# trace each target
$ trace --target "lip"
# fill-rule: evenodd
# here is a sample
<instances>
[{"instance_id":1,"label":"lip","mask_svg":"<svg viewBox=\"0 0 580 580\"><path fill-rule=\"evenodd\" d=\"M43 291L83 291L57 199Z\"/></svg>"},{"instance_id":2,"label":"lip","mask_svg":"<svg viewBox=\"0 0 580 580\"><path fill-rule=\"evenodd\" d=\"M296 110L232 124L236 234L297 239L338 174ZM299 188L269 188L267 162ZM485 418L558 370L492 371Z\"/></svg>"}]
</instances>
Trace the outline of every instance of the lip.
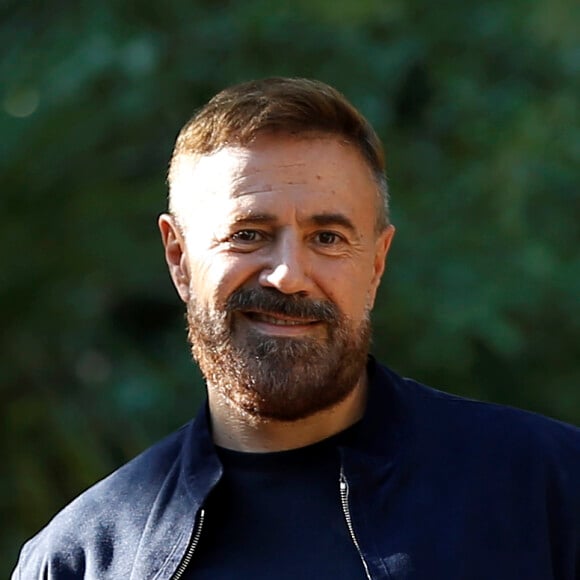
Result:
<instances>
[{"instance_id":1,"label":"lip","mask_svg":"<svg viewBox=\"0 0 580 580\"><path fill-rule=\"evenodd\" d=\"M307 319L288 316L277 313L256 311L241 311L240 313L247 322L257 329L267 334L271 334L287 336L296 336L311 332L322 324L322 321L315 319Z\"/></svg>"}]
</instances>

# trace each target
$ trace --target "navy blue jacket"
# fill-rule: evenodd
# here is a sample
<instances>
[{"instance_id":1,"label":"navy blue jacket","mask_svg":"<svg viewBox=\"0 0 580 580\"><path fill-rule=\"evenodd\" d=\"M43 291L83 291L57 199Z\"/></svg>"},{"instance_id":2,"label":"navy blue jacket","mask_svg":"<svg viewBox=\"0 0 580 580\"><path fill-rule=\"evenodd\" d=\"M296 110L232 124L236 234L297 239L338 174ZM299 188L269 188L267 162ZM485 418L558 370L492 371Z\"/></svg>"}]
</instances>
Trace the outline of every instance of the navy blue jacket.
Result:
<instances>
[{"instance_id":1,"label":"navy blue jacket","mask_svg":"<svg viewBox=\"0 0 580 580\"><path fill-rule=\"evenodd\" d=\"M412 580L580 580L580 429L527 412L447 395L403 378L371 361L368 406L356 439L340 450L348 491L347 504L353 531L371 579ZM89 489L58 514L49 525L24 546L12 580L67 580L88 579L167 580L174 577L199 530L199 520L205 498L222 474L213 446L205 407L197 418ZM324 534L324 522L312 522L317 525Z\"/></svg>"}]
</instances>

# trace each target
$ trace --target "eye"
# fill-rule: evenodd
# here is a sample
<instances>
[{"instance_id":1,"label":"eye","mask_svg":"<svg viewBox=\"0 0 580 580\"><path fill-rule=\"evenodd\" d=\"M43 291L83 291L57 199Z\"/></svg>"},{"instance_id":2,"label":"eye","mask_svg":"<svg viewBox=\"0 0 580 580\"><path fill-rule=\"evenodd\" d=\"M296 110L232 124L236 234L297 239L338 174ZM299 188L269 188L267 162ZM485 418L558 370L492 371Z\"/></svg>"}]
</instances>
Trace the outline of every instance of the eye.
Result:
<instances>
[{"instance_id":1,"label":"eye","mask_svg":"<svg viewBox=\"0 0 580 580\"><path fill-rule=\"evenodd\" d=\"M243 229L230 234L227 239L227 242L231 250L243 252L250 252L258 249L262 247L268 238L267 234L263 231L251 229Z\"/></svg>"},{"instance_id":2,"label":"eye","mask_svg":"<svg viewBox=\"0 0 580 580\"><path fill-rule=\"evenodd\" d=\"M256 230L247 229L245 230L241 230L231 235L230 239L235 242L246 243L250 243L257 242L262 240L264 236L260 232Z\"/></svg>"},{"instance_id":3,"label":"eye","mask_svg":"<svg viewBox=\"0 0 580 580\"><path fill-rule=\"evenodd\" d=\"M316 241L322 245L333 245L337 244L342 241L342 237L338 234L334 232L328 231L324 231L316 234Z\"/></svg>"}]
</instances>

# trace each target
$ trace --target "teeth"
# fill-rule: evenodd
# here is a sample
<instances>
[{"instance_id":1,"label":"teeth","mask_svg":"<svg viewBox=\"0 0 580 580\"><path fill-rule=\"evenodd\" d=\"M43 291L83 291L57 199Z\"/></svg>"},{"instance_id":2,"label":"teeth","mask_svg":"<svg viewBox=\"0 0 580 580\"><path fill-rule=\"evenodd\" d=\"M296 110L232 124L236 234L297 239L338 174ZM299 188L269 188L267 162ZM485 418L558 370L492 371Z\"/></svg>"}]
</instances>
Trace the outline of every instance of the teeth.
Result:
<instances>
[{"instance_id":1,"label":"teeth","mask_svg":"<svg viewBox=\"0 0 580 580\"><path fill-rule=\"evenodd\" d=\"M290 326L303 325L308 323L307 321L299 320L295 320L283 319L266 315L265 314L261 314L256 317L260 321L275 325L286 326Z\"/></svg>"}]
</instances>

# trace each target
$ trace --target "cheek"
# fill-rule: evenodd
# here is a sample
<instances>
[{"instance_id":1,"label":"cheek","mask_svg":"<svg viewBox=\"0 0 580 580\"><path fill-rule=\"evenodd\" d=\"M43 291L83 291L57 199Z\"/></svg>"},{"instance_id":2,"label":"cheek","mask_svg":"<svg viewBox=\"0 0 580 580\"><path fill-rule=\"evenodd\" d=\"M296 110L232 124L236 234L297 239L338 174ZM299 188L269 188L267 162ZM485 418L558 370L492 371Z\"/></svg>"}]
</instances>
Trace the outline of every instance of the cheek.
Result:
<instances>
[{"instance_id":1,"label":"cheek","mask_svg":"<svg viewBox=\"0 0 580 580\"><path fill-rule=\"evenodd\" d=\"M371 283L372 279L372 271L368 268L362 268L356 264L349 267L340 268L335 266L330 268L325 276L324 285L325 293L330 300L339 307L342 313L356 320L361 319L372 306L373 302L374 294Z\"/></svg>"},{"instance_id":2,"label":"cheek","mask_svg":"<svg viewBox=\"0 0 580 580\"><path fill-rule=\"evenodd\" d=\"M190 270L191 274L190 283L190 290L197 301L206 304L212 302L215 289L219 285L219 280L217 276L217 270L213 268L211 260L201 259L197 257L190 261Z\"/></svg>"},{"instance_id":3,"label":"cheek","mask_svg":"<svg viewBox=\"0 0 580 580\"><path fill-rule=\"evenodd\" d=\"M194 261L191 266L192 276L191 285L198 299L209 305L223 306L231 294L237 289L247 283L252 271L247 261L236 256L232 256L216 253Z\"/></svg>"}]
</instances>

